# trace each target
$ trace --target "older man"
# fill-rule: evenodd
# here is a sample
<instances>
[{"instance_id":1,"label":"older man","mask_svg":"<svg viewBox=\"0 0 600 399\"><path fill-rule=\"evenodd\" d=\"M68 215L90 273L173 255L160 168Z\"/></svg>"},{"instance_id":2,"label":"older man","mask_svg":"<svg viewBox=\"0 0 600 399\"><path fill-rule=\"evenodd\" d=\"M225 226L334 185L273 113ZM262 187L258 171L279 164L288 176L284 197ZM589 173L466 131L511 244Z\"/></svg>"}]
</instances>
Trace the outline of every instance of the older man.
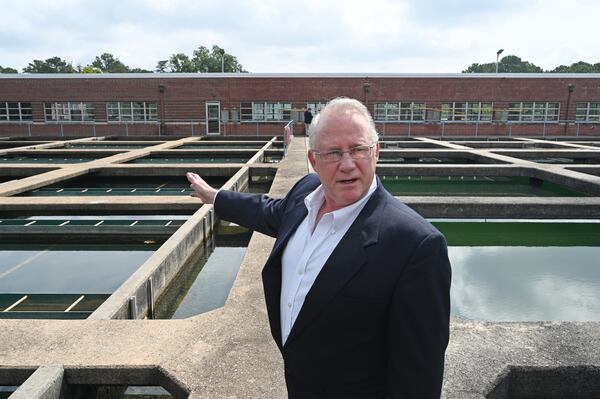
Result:
<instances>
[{"instance_id":1,"label":"older man","mask_svg":"<svg viewBox=\"0 0 600 399\"><path fill-rule=\"evenodd\" d=\"M308 158L316 173L303 177L282 200L265 196L215 190L192 172L187 176L195 193L204 203L214 203L216 213L224 218L277 238L262 274L267 307L272 334L283 356L289 398L313 399L326 398L350 399L355 398L440 398L444 357L449 335L449 311L450 267L445 239L431 224L387 192L375 174L379 151L378 136L367 108L355 99L337 98L328 103L311 125Z\"/></svg>"}]
</instances>

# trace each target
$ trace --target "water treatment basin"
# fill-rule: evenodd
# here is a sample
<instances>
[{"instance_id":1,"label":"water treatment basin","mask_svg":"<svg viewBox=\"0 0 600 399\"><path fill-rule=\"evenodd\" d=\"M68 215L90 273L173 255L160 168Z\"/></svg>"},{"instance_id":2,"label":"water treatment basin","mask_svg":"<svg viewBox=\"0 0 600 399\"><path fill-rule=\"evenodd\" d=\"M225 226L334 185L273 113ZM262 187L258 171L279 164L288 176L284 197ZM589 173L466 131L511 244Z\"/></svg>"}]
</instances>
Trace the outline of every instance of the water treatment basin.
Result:
<instances>
[{"instance_id":1,"label":"water treatment basin","mask_svg":"<svg viewBox=\"0 0 600 399\"><path fill-rule=\"evenodd\" d=\"M86 318L142 264L151 256L158 247L158 243L120 244L64 244L51 242L43 244L4 243L0 244L0 318Z\"/></svg>"},{"instance_id":2,"label":"water treatment basin","mask_svg":"<svg viewBox=\"0 0 600 399\"><path fill-rule=\"evenodd\" d=\"M100 195L104 196L125 195L190 195L192 191L185 176L138 176L134 177L128 176L101 176L85 175L22 193L20 196L95 196ZM222 186L229 178L228 176L214 177L209 177L204 178L208 183L218 188Z\"/></svg>"},{"instance_id":3,"label":"water treatment basin","mask_svg":"<svg viewBox=\"0 0 600 399\"><path fill-rule=\"evenodd\" d=\"M381 176L381 180L385 188L393 194L400 196L508 196L531 197L575 197L588 196L586 194L549 182L533 178L518 176Z\"/></svg>"},{"instance_id":4,"label":"water treatment basin","mask_svg":"<svg viewBox=\"0 0 600 399\"><path fill-rule=\"evenodd\" d=\"M454 316L474 320L497 321L600 321L600 220L578 221L521 221L515 220L447 221L432 221L446 235L449 246L449 256L452 266L451 311Z\"/></svg>"}]
</instances>

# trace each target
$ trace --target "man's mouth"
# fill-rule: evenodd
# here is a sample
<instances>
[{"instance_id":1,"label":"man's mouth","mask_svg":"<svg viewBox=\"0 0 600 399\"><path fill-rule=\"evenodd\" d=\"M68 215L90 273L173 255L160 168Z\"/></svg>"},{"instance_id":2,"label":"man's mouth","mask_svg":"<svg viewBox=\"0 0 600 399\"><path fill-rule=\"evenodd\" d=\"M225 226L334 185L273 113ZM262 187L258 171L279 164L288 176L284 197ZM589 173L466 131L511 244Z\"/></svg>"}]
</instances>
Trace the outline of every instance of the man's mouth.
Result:
<instances>
[{"instance_id":1,"label":"man's mouth","mask_svg":"<svg viewBox=\"0 0 600 399\"><path fill-rule=\"evenodd\" d=\"M354 178L356 179L354 179L338 180L339 183L344 184L352 184L358 180L358 179Z\"/></svg>"}]
</instances>

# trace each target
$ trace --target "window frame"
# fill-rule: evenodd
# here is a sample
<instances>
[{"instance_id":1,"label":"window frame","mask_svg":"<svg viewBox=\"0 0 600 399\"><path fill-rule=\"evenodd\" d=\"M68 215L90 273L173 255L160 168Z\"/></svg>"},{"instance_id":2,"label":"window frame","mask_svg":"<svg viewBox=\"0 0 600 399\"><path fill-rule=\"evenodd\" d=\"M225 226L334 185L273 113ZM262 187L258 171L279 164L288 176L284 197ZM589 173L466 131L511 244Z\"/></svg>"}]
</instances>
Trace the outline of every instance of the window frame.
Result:
<instances>
[{"instance_id":1,"label":"window frame","mask_svg":"<svg viewBox=\"0 0 600 399\"><path fill-rule=\"evenodd\" d=\"M491 101L447 101L441 103L440 116L440 121L444 123L492 123L493 119L494 103Z\"/></svg>"},{"instance_id":2,"label":"window frame","mask_svg":"<svg viewBox=\"0 0 600 399\"><path fill-rule=\"evenodd\" d=\"M32 107L31 102L9 101L0 101L0 123L11 123L20 122L33 123L33 118Z\"/></svg>"},{"instance_id":3,"label":"window frame","mask_svg":"<svg viewBox=\"0 0 600 399\"><path fill-rule=\"evenodd\" d=\"M159 122L158 113L158 106L157 102L149 101L112 101L106 103L106 119L108 123L130 123L134 124L153 123Z\"/></svg>"},{"instance_id":4,"label":"window frame","mask_svg":"<svg viewBox=\"0 0 600 399\"><path fill-rule=\"evenodd\" d=\"M328 102L318 101L315 101L311 102L307 102L306 104L306 108L310 110L313 116L315 116L319 113L320 113L327 103Z\"/></svg>"},{"instance_id":5,"label":"window frame","mask_svg":"<svg viewBox=\"0 0 600 399\"><path fill-rule=\"evenodd\" d=\"M596 123L600 123L600 102L595 102L580 102L576 103L576 114L575 119L576 123L590 123L592 124ZM585 111L581 119L580 114L581 105L585 105Z\"/></svg>"},{"instance_id":6,"label":"window frame","mask_svg":"<svg viewBox=\"0 0 600 399\"><path fill-rule=\"evenodd\" d=\"M267 101L245 101L240 103L240 123L255 123L259 122L268 123L279 123L291 120L292 103L280 101L275 102Z\"/></svg>"},{"instance_id":7,"label":"window frame","mask_svg":"<svg viewBox=\"0 0 600 399\"><path fill-rule=\"evenodd\" d=\"M65 102L44 102L44 119L46 123L95 123L95 104L92 102L76 102L69 101Z\"/></svg>"},{"instance_id":8,"label":"window frame","mask_svg":"<svg viewBox=\"0 0 600 399\"><path fill-rule=\"evenodd\" d=\"M389 102L378 102L374 104L373 113L374 122L379 123L424 123L426 116L426 102L409 101L393 102L387 101Z\"/></svg>"},{"instance_id":9,"label":"window frame","mask_svg":"<svg viewBox=\"0 0 600 399\"><path fill-rule=\"evenodd\" d=\"M507 123L524 123L528 124L559 123L560 117L560 102L550 101L523 101L519 102L510 102L508 108Z\"/></svg>"}]
</instances>

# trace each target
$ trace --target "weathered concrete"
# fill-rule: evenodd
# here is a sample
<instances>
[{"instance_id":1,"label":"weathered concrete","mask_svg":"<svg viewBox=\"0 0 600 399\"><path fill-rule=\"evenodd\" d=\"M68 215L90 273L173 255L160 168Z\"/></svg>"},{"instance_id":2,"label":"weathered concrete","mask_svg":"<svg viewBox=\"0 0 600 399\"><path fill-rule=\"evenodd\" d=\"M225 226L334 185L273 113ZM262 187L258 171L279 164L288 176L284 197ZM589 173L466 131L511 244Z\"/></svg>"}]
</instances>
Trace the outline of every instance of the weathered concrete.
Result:
<instances>
[{"instance_id":1,"label":"weathered concrete","mask_svg":"<svg viewBox=\"0 0 600 399\"><path fill-rule=\"evenodd\" d=\"M42 366L35 371L10 397L12 399L29 399L33 398L46 399L60 399L61 390L63 383L64 370L61 366L51 365L46 366Z\"/></svg>"},{"instance_id":2,"label":"weathered concrete","mask_svg":"<svg viewBox=\"0 0 600 399\"><path fill-rule=\"evenodd\" d=\"M278 399L286 396L280 355L270 336L260 274L274 240L261 234L254 234L225 306L207 313L184 320L0 320L0 367L0 382L9 380L2 377L8 367L16 369L11 376L25 376L40 365L63 364L66 382L92 384L143 381L154 376L156 383L164 386L179 398L190 393L189 398L245 398ZM526 387L552 383L557 378L568 378L584 392L598 385L597 369L600 364L600 323L565 323L561 322L503 323L478 322L452 318L450 344L447 352L443 397L449 399L504 399L506 392L527 395ZM472 212L481 215L493 207L520 208L523 216L531 217L529 212L541 208L553 209L557 214L571 202L575 208L586 209L587 217L598 217L598 197L569 199L559 198L465 198L399 197L412 205L431 206L431 211L445 207L457 209L473 206ZM305 158L306 140L295 138L287 159L281 162L270 194L276 196L284 195L300 176L310 169ZM542 374L527 374L527 367L541 370ZM575 378L570 369L584 374L584 378ZM527 169L531 163L507 166ZM179 198L181 202L193 204L195 199ZM227 184L237 183L239 176L233 176ZM485 165L494 168L506 165ZM0 202L2 210L7 202Z\"/></svg>"}]
</instances>

